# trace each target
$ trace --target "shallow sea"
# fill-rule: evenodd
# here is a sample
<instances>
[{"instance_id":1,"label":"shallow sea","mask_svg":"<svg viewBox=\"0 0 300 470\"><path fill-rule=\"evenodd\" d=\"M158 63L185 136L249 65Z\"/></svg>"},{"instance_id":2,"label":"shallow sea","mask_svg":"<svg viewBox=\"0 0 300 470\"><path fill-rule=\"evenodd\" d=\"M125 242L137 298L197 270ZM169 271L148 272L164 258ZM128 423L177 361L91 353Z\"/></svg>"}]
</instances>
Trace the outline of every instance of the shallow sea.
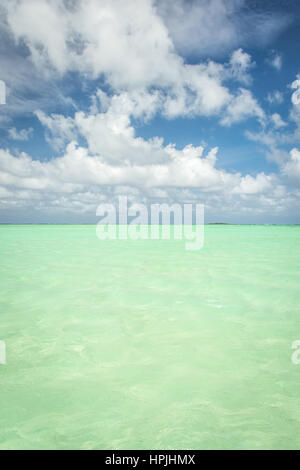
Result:
<instances>
[{"instance_id":1,"label":"shallow sea","mask_svg":"<svg viewBox=\"0 0 300 470\"><path fill-rule=\"evenodd\" d=\"M93 225L1 225L0 230L0 339L6 343L7 365L0 365L0 449L300 449L300 367L291 363L292 342L300 338L300 226L284 226L210 225L205 227L205 245L200 251L186 251L184 240L99 240Z\"/></svg>"}]
</instances>

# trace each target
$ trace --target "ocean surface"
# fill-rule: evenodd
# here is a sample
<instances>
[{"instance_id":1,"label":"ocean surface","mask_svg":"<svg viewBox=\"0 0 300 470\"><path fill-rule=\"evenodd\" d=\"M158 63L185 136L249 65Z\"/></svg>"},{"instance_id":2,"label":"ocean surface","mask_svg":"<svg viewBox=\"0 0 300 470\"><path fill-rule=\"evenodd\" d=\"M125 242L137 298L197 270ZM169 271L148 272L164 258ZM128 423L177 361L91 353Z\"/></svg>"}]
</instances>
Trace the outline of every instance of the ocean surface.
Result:
<instances>
[{"instance_id":1,"label":"ocean surface","mask_svg":"<svg viewBox=\"0 0 300 470\"><path fill-rule=\"evenodd\" d=\"M184 240L98 240L94 225L1 225L0 233L0 339L6 343L7 365L0 365L0 449L300 449L300 367L291 363L292 342L300 338L300 226L206 225L204 248L198 251L186 251Z\"/></svg>"}]
</instances>

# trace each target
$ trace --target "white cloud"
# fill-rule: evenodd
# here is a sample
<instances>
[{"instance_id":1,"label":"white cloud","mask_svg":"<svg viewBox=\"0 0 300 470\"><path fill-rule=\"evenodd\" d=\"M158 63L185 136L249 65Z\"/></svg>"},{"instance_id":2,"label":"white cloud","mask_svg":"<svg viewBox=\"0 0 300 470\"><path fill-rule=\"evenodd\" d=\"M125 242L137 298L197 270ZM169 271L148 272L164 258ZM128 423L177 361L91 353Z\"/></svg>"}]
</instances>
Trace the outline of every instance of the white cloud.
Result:
<instances>
[{"instance_id":1,"label":"white cloud","mask_svg":"<svg viewBox=\"0 0 300 470\"><path fill-rule=\"evenodd\" d=\"M251 83L251 77L248 72L256 65L252 61L251 56L240 48L234 51L230 59L230 63L232 75L235 79L245 84Z\"/></svg>"},{"instance_id":2,"label":"white cloud","mask_svg":"<svg viewBox=\"0 0 300 470\"><path fill-rule=\"evenodd\" d=\"M1 208L24 207L32 207L42 209L70 210L76 212L94 212L98 204L107 198L111 200L119 194L128 194L132 200L138 199L148 201L161 197L182 202L189 200L199 200L209 205L219 205L225 212L232 209L234 204L240 212L248 206L254 212L258 210L258 201L264 197L269 199L269 203L264 203L265 209L270 208L279 197L276 193L277 178L273 175L242 176L238 173L229 173L215 167L217 149L213 149L204 157L202 147L187 146L181 151L172 146L161 147L166 156L165 162L140 165L123 163L118 165L105 162L100 156L90 155L85 148L80 147L73 142L68 145L64 156L45 162L33 160L24 153L16 157L4 150L0 150L0 180Z\"/></svg>"},{"instance_id":3,"label":"white cloud","mask_svg":"<svg viewBox=\"0 0 300 470\"><path fill-rule=\"evenodd\" d=\"M249 140L260 143L267 147L271 148L272 150L273 151L278 143L278 134L277 134L272 131L263 130L257 133L246 130L245 135Z\"/></svg>"},{"instance_id":4,"label":"white cloud","mask_svg":"<svg viewBox=\"0 0 300 470\"><path fill-rule=\"evenodd\" d=\"M74 123L72 119L61 115L53 114L51 116L47 116L43 111L37 110L35 113L37 117L42 124L46 129L46 139L49 144L57 151L63 149L65 146L66 142L70 141L74 139L76 135Z\"/></svg>"},{"instance_id":5,"label":"white cloud","mask_svg":"<svg viewBox=\"0 0 300 470\"><path fill-rule=\"evenodd\" d=\"M165 96L162 91L147 92L143 91L123 92L109 96L99 89L94 97L92 108L89 112L77 111L73 118L54 114L47 116L39 110L36 114L40 121L46 128L46 137L48 141L56 150L61 149L70 141L84 138L91 153L97 155L101 155L104 160L116 164L122 162L145 164L149 162L157 163L166 161L166 153L163 146L163 139L155 137L148 140L135 136L135 129L132 123L132 118L146 119L158 112L168 117L196 114L200 106L202 112L208 115L216 112L216 107L220 108L220 102L228 103L221 122L225 127L254 116L263 122L264 113L249 91L241 88L235 98L226 93L223 95L222 88L211 84L208 77L208 83L202 86L207 88L207 94L199 96L190 101L188 93L182 90L178 91L178 95L173 94ZM189 79L193 82L193 73Z\"/></svg>"},{"instance_id":6,"label":"white cloud","mask_svg":"<svg viewBox=\"0 0 300 470\"><path fill-rule=\"evenodd\" d=\"M259 9L249 8L247 0L199 0L195 1L175 0L157 0L156 5L169 30L178 51L183 55L206 56L219 56L238 47L256 44L266 45L284 29L290 23L290 17L284 12L263 12Z\"/></svg>"},{"instance_id":7,"label":"white cloud","mask_svg":"<svg viewBox=\"0 0 300 470\"><path fill-rule=\"evenodd\" d=\"M41 71L36 69L30 58L30 52L22 40L17 40L7 22L5 10L14 2L3 2L0 6L0 62L1 80L5 81L6 89L6 102L5 106L0 106L0 125L4 122L4 128L8 128L8 123L16 116L28 116L38 108L50 109L56 107L72 107L74 104L70 97L66 96L65 90L53 74L49 80ZM26 21L30 21L29 17ZM35 25L31 28L35 29Z\"/></svg>"},{"instance_id":8,"label":"white cloud","mask_svg":"<svg viewBox=\"0 0 300 470\"><path fill-rule=\"evenodd\" d=\"M275 69L279 71L280 69L281 71L283 61L282 60L282 56L280 54L276 53L275 53L272 58L268 60L269 64Z\"/></svg>"},{"instance_id":9,"label":"white cloud","mask_svg":"<svg viewBox=\"0 0 300 470\"><path fill-rule=\"evenodd\" d=\"M274 113L271 117L271 119L275 128L279 129L280 128L287 126L287 123L283 121L281 117L278 113Z\"/></svg>"},{"instance_id":10,"label":"white cloud","mask_svg":"<svg viewBox=\"0 0 300 470\"><path fill-rule=\"evenodd\" d=\"M255 178L251 175L247 175L241 178L240 184L233 190L234 193L247 194L255 194L260 193L267 192L273 189L274 185L276 185L278 181L276 175L267 175L263 173L259 173Z\"/></svg>"},{"instance_id":11,"label":"white cloud","mask_svg":"<svg viewBox=\"0 0 300 470\"><path fill-rule=\"evenodd\" d=\"M180 1L173 2L174 17L167 21L166 12L171 5L168 1L155 4L149 0L79 0L70 2L57 0L12 0L8 3L7 34L16 42L13 60L7 76L14 70L15 58L21 55L16 75L8 88L16 100L25 78L34 80L27 87L20 104L16 101L14 110L23 111L27 93L31 95L35 88L45 99L33 99L26 109L34 112L45 130L46 140L62 155L45 162L35 160L24 153L17 156L0 149L0 191L2 208L38 206L42 209L51 208L79 211L93 211L101 200L114 197L124 191L134 198L165 198L181 200L188 198L201 198L207 205L255 211L275 206L280 197L284 207L284 190L276 176L260 173L255 176L222 170L216 164L217 148L204 155L204 148L188 145L181 150L157 137L146 139L138 137L133 123L135 119L146 121L158 114L169 119L179 117L216 116L225 127L253 117L265 124L266 116L253 94L244 87L233 93L227 84L233 80L247 85L251 82L250 71L254 64L249 54L239 48L231 54L229 61L222 64L211 61L190 64L180 54L180 30L175 34L171 23L182 8L187 15L182 16L182 34L186 41L186 27L192 19L188 5ZM198 53L202 47L220 49L222 41L226 47L234 45L240 29L229 15L244 6L243 0L191 2L191 15L203 19L198 37L199 44ZM56 84L73 72L77 72L82 83L104 83L85 104L84 110L78 108L74 115L46 112L50 95L56 91ZM285 23L272 16L263 20L265 32L278 30ZM279 127L283 125L280 116L273 114L273 123ZM14 128L10 136L28 136L23 129L19 134ZM56 100L63 103L62 88ZM193 50L193 43L186 46ZM225 27L220 25L225 18Z\"/></svg>"},{"instance_id":12,"label":"white cloud","mask_svg":"<svg viewBox=\"0 0 300 470\"><path fill-rule=\"evenodd\" d=\"M292 121L296 126L296 128L293 135L293 141L298 143L299 141L300 143L300 75L298 74L296 79L290 86L291 90L295 90L292 94L291 99L293 106L290 113L290 117Z\"/></svg>"},{"instance_id":13,"label":"white cloud","mask_svg":"<svg viewBox=\"0 0 300 470\"><path fill-rule=\"evenodd\" d=\"M288 86L292 90L291 99L292 107L289 114L289 120L286 122L282 119L279 113L274 113L269 116L269 124L273 126L268 128L265 125L259 132L255 133L248 131L245 132L246 137L254 141L259 142L271 149L267 154L267 158L270 160L280 164L282 163L280 157L278 160L278 155L286 155L286 150L281 148L284 146L298 145L300 141L300 75L297 75L296 79ZM279 91L274 91L267 97L270 104L276 103L281 103L283 100L283 96ZM285 128L285 132L281 132L283 128Z\"/></svg>"},{"instance_id":14,"label":"white cloud","mask_svg":"<svg viewBox=\"0 0 300 470\"><path fill-rule=\"evenodd\" d=\"M280 104L282 103L284 99L283 97L283 93L277 90L272 91L274 92L269 92L267 96L267 99L270 104Z\"/></svg>"},{"instance_id":15,"label":"white cloud","mask_svg":"<svg viewBox=\"0 0 300 470\"><path fill-rule=\"evenodd\" d=\"M163 112L167 117L172 118L179 116L198 115L208 115L218 114L222 109L230 100L231 96L229 90L222 85L221 68L213 63L211 63L206 66L201 65L195 66L185 65L183 72L182 79L175 84L168 94L163 105Z\"/></svg>"},{"instance_id":16,"label":"white cloud","mask_svg":"<svg viewBox=\"0 0 300 470\"><path fill-rule=\"evenodd\" d=\"M202 115L207 116L219 113L232 99L229 89L223 83L230 77L245 84L250 82L249 71L253 65L250 55L240 49L233 52L229 63L221 65L211 61L199 64L187 64L180 55L176 52L168 30L150 0L134 1L112 0L79 0L67 9L64 3L57 0L12 0L8 7L8 23L16 40L25 43L30 52L30 58L42 75L49 78L75 71L90 79L104 77L107 85L116 93L127 92L144 94L143 99L154 99L155 103L151 103L149 117L158 108L167 118ZM158 94L152 92L153 88L161 90L158 104ZM207 2L204 7L209 10L210 6Z\"/></svg>"},{"instance_id":17,"label":"white cloud","mask_svg":"<svg viewBox=\"0 0 300 470\"><path fill-rule=\"evenodd\" d=\"M32 135L33 131L33 128L26 129L22 129L18 131L17 129L13 127L14 128L10 128L8 132L9 133L9 137L13 140L26 141L30 139L28 138Z\"/></svg>"},{"instance_id":18,"label":"white cloud","mask_svg":"<svg viewBox=\"0 0 300 470\"><path fill-rule=\"evenodd\" d=\"M246 207L253 213L273 207L279 196L277 191L278 183L276 176L261 173L256 176L247 175L243 176L237 172L229 172L216 167L218 149L214 148L204 155L204 147L189 145L179 151L174 144L165 145L162 139L156 138L146 140L136 135L130 119L150 115L160 106L166 105L159 92L124 92L110 96L99 90L94 98L91 112L76 112L73 118L55 114L48 116L40 111L36 114L48 133L48 137L56 148L67 145L63 155L46 162L36 161L24 153L15 156L6 151L0 151L0 177L1 207L5 209L12 207L39 207L40 211L49 208L83 213L87 211L93 212L99 203L107 198L112 199L118 194L126 193L134 200L152 201L160 197L181 202L187 199L200 200L210 207L217 206L224 211L229 210L244 211ZM249 114L249 102L253 107L250 112L259 115L254 105L252 96L242 89L239 95L243 104L233 103L230 111L227 116L234 121L245 117L245 113ZM69 143L71 139L84 139L87 143L87 148L78 145L75 140ZM244 111L244 104L248 109Z\"/></svg>"},{"instance_id":19,"label":"white cloud","mask_svg":"<svg viewBox=\"0 0 300 470\"><path fill-rule=\"evenodd\" d=\"M66 8L65 4L57 0L28 0L24 1L12 1L9 7L8 22L16 38L21 39L26 43L32 55L32 59L38 68L44 72L53 69L61 74L71 70L78 70L94 78L104 74L113 88L135 88L155 84L169 84L172 79L172 73L181 67L181 59L174 53L172 42L169 38L167 30L157 15L150 1L144 0L137 2L133 0L124 1L94 0L79 1L73 4L73 8ZM34 19L35 28L31 27Z\"/></svg>"},{"instance_id":20,"label":"white cloud","mask_svg":"<svg viewBox=\"0 0 300 470\"><path fill-rule=\"evenodd\" d=\"M264 112L250 91L241 87L238 94L232 99L227 108L224 116L221 120L221 124L225 126L229 126L235 123L240 122L250 117L257 117L262 123L265 117Z\"/></svg>"},{"instance_id":21,"label":"white cloud","mask_svg":"<svg viewBox=\"0 0 300 470\"><path fill-rule=\"evenodd\" d=\"M282 174L287 177L289 181L293 184L296 184L299 188L300 186L300 152L297 148L293 148L289 154L289 158L285 161L282 164Z\"/></svg>"}]
</instances>

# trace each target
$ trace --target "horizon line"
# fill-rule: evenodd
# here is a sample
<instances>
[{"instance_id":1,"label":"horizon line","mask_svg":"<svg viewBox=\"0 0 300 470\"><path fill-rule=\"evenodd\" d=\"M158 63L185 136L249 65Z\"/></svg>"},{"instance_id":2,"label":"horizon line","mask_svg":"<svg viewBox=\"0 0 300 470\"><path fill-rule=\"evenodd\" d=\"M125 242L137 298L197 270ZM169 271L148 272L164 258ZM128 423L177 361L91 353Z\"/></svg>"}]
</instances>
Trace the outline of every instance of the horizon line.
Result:
<instances>
[{"instance_id":1,"label":"horizon line","mask_svg":"<svg viewBox=\"0 0 300 470\"><path fill-rule=\"evenodd\" d=\"M21 222L16 223L12 222L0 222L0 225L58 225L65 225L69 226L76 225L98 225L98 222L92 223L75 223L45 222ZM241 225L274 226L300 226L300 223L239 223L217 222L209 222L202 225ZM172 226L177 224L172 223L168 224L161 224L163 223L155 224L123 224L118 223L114 224L108 224L111 225L149 225L149 226L153 225L157 225L161 226L164 225L168 225ZM188 225L198 225L193 223ZM102 225L109 225L107 224L99 224ZM186 225L184 224L178 224L181 225Z\"/></svg>"}]
</instances>

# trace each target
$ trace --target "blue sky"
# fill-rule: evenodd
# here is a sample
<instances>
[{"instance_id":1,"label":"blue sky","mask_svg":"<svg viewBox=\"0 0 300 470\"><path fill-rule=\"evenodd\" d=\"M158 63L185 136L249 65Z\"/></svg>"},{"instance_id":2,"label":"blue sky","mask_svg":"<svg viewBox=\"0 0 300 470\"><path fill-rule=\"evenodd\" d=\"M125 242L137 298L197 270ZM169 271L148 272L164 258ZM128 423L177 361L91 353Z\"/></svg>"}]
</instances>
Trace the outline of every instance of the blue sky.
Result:
<instances>
[{"instance_id":1,"label":"blue sky","mask_svg":"<svg viewBox=\"0 0 300 470\"><path fill-rule=\"evenodd\" d=\"M6 103L0 105L0 223L43 222L84 223L97 222L96 209L101 202L115 202L119 195L127 195L131 202L204 203L206 222L221 221L240 223L300 223L300 68L298 47L300 38L300 4L295 0L258 2L241 0L93 0L11 0L0 7L0 79L6 84Z\"/></svg>"}]
</instances>

